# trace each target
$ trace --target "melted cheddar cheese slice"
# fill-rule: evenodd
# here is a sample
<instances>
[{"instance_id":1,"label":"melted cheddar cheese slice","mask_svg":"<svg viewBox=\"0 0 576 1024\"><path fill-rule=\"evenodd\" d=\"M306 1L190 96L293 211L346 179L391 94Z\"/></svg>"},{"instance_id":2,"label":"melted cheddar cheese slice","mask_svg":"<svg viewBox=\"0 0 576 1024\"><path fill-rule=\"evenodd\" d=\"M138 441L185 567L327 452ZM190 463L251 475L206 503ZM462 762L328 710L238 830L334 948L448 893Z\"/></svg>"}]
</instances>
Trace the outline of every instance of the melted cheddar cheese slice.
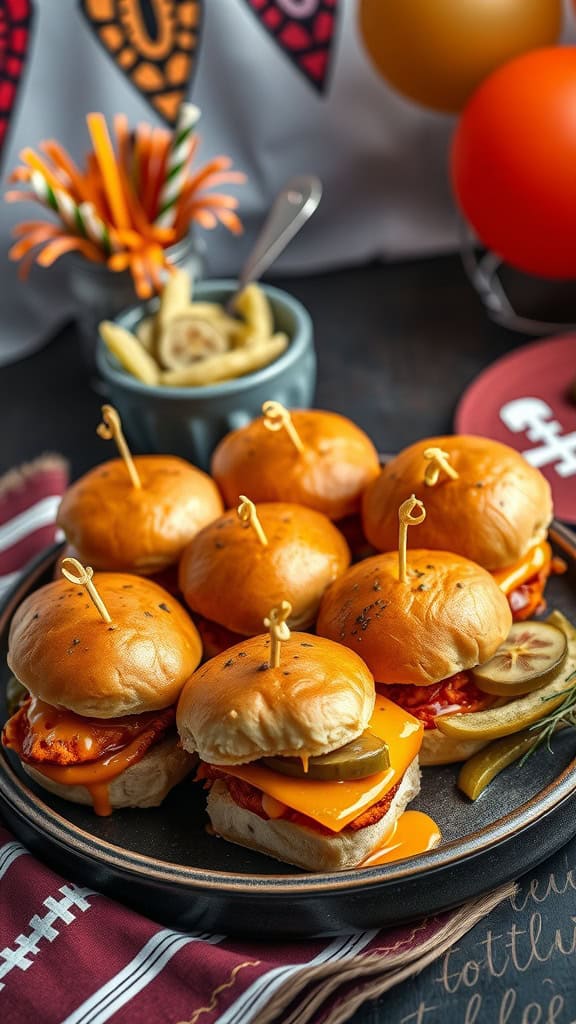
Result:
<instances>
[{"instance_id":1,"label":"melted cheddar cheese slice","mask_svg":"<svg viewBox=\"0 0 576 1024\"><path fill-rule=\"evenodd\" d=\"M361 813L386 795L398 782L419 751L423 736L423 726L417 719L394 703L377 694L375 709L367 729L388 743L390 758L390 768L364 779L330 782L288 777L256 764L221 767L223 771L256 787L269 797L311 818L337 833Z\"/></svg>"},{"instance_id":2,"label":"melted cheddar cheese slice","mask_svg":"<svg viewBox=\"0 0 576 1024\"><path fill-rule=\"evenodd\" d=\"M491 574L500 588L505 594L509 594L517 587L536 575L550 563L552 555L551 547L547 542L543 541L530 550L522 559L513 565L501 570L493 571Z\"/></svg>"}]
</instances>

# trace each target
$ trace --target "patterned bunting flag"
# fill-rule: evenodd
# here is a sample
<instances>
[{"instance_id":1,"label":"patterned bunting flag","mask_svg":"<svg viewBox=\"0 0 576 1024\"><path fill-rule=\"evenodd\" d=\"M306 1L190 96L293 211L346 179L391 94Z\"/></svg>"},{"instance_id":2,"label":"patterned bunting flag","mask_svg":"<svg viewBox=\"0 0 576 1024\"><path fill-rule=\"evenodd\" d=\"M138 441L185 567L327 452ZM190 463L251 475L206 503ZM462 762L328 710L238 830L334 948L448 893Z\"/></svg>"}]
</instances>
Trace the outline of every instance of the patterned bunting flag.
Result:
<instances>
[{"instance_id":1,"label":"patterned bunting flag","mask_svg":"<svg viewBox=\"0 0 576 1024\"><path fill-rule=\"evenodd\" d=\"M31 0L0 0L0 154L6 136L13 111L29 48L33 10Z\"/></svg>"},{"instance_id":2,"label":"patterned bunting flag","mask_svg":"<svg viewBox=\"0 0 576 1024\"><path fill-rule=\"evenodd\" d=\"M263 27L272 37L278 46L319 93L326 92L332 55L335 47L338 0L244 0L248 5Z\"/></svg>"},{"instance_id":3,"label":"patterned bunting flag","mask_svg":"<svg viewBox=\"0 0 576 1024\"><path fill-rule=\"evenodd\" d=\"M99 41L119 69L150 105L171 125L175 125L180 105L187 96L196 65L202 14L202 0L80 0L81 10Z\"/></svg>"}]
</instances>

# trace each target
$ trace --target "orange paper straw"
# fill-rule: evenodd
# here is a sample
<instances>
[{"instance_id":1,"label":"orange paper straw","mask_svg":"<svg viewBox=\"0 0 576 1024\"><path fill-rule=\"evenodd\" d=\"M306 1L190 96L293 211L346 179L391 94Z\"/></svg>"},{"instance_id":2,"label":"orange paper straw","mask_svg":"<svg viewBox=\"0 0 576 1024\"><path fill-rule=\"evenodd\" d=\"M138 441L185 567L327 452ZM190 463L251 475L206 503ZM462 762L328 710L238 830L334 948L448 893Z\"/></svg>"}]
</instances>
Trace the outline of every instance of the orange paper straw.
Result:
<instances>
[{"instance_id":1,"label":"orange paper straw","mask_svg":"<svg viewBox=\"0 0 576 1024\"><path fill-rule=\"evenodd\" d=\"M47 224L39 225L36 229L30 230L26 236L22 238L13 245L9 251L9 258L12 260L17 260L28 253L32 249L41 244L60 235L61 229L55 225Z\"/></svg>"},{"instance_id":2,"label":"orange paper straw","mask_svg":"<svg viewBox=\"0 0 576 1024\"><path fill-rule=\"evenodd\" d=\"M89 196L85 194L83 179L80 171L71 158L61 145L55 140L49 139L39 143L40 147L52 161L67 177L72 188L76 194L77 200L89 201Z\"/></svg>"},{"instance_id":3,"label":"orange paper straw","mask_svg":"<svg viewBox=\"0 0 576 1024\"><path fill-rule=\"evenodd\" d=\"M50 168L33 150L26 148L20 152L20 159L31 168L40 172L46 179L51 187L58 190L66 187L62 180L55 175Z\"/></svg>"},{"instance_id":4,"label":"orange paper straw","mask_svg":"<svg viewBox=\"0 0 576 1024\"><path fill-rule=\"evenodd\" d=\"M114 129L116 140L119 166L124 176L127 178L130 172L131 152L130 131L127 115L123 114L116 114L114 117Z\"/></svg>"},{"instance_id":5,"label":"orange paper straw","mask_svg":"<svg viewBox=\"0 0 576 1024\"><path fill-rule=\"evenodd\" d=\"M131 227L120 175L104 116L97 113L92 113L87 116L88 128L104 184L106 195L116 227L123 229Z\"/></svg>"},{"instance_id":6,"label":"orange paper straw","mask_svg":"<svg viewBox=\"0 0 576 1024\"><path fill-rule=\"evenodd\" d=\"M88 259L94 262L103 262L104 258L102 252L92 243L86 239L70 236L62 236L47 243L37 257L37 262L40 266L47 267L51 266L59 257L66 253L73 251L81 252Z\"/></svg>"}]
</instances>

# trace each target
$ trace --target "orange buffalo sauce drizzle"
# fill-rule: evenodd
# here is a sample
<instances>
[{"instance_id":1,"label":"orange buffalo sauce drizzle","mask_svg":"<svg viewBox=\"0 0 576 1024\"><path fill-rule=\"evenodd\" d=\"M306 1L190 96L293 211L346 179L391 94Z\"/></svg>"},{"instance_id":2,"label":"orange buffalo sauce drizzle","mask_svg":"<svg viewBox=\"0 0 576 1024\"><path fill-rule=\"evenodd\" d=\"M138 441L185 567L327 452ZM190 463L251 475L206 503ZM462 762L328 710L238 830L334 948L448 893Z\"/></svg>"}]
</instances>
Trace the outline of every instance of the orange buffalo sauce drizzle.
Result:
<instances>
[{"instance_id":1,"label":"orange buffalo sauce drizzle","mask_svg":"<svg viewBox=\"0 0 576 1024\"><path fill-rule=\"evenodd\" d=\"M441 838L441 833L437 824L433 819L423 812L410 810L403 813L397 820L392 830L381 841L378 845L358 867L363 868L384 864L400 860L426 852L437 846Z\"/></svg>"},{"instance_id":2,"label":"orange buffalo sauce drizzle","mask_svg":"<svg viewBox=\"0 0 576 1024\"><path fill-rule=\"evenodd\" d=\"M523 558L513 565L501 570L494 570L491 574L502 591L507 594L537 574L551 562L552 551L550 546L545 540L531 549Z\"/></svg>"},{"instance_id":3,"label":"orange buffalo sauce drizzle","mask_svg":"<svg viewBox=\"0 0 576 1024\"><path fill-rule=\"evenodd\" d=\"M64 745L79 745L85 757L89 758L92 750L97 747L108 726L116 735L116 747L122 742L122 747L91 761L68 765L51 764L31 758L24 758L35 770L58 784L71 786L84 785L90 793L96 815L106 816L112 813L108 790L108 783L142 758L159 732L153 723L146 728L146 721L155 720L162 711L128 716L123 720L91 720L62 708L56 708L36 698L32 698L26 712L29 728L39 738L49 744L53 737Z\"/></svg>"},{"instance_id":4,"label":"orange buffalo sauce drizzle","mask_svg":"<svg viewBox=\"0 0 576 1024\"><path fill-rule=\"evenodd\" d=\"M51 705L36 697L31 697L26 710L26 718L30 732L48 747L55 741L72 750L79 747L79 759L86 760L95 759L102 756L106 747L111 745L111 736L115 736L115 746L124 745L143 733L147 725L157 712L130 715L119 718L106 719L98 718L91 719L64 708Z\"/></svg>"},{"instance_id":5,"label":"orange buffalo sauce drizzle","mask_svg":"<svg viewBox=\"0 0 576 1024\"><path fill-rule=\"evenodd\" d=\"M102 816L110 815L112 811L109 798L108 783L142 758L144 742L147 734L155 735L154 730L146 730L127 746L113 754L97 761L84 764L65 766L34 763L34 769L59 784L72 786L81 785L87 787L92 799L95 813ZM144 753L149 748L144 745Z\"/></svg>"}]
</instances>

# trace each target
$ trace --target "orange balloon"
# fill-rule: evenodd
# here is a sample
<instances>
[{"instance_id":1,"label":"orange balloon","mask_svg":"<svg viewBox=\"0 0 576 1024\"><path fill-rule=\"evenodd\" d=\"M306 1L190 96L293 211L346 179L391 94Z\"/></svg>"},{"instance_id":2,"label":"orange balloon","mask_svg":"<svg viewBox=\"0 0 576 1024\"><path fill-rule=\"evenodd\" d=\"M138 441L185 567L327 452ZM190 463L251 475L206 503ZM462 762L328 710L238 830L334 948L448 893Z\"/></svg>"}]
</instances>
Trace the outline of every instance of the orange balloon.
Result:
<instances>
[{"instance_id":1,"label":"orange balloon","mask_svg":"<svg viewBox=\"0 0 576 1024\"><path fill-rule=\"evenodd\" d=\"M491 72L517 55L556 42L562 29L562 0L361 0L359 12L360 27L366 49L380 74L397 90L421 105L446 112L457 112L462 108L473 91Z\"/></svg>"}]
</instances>

